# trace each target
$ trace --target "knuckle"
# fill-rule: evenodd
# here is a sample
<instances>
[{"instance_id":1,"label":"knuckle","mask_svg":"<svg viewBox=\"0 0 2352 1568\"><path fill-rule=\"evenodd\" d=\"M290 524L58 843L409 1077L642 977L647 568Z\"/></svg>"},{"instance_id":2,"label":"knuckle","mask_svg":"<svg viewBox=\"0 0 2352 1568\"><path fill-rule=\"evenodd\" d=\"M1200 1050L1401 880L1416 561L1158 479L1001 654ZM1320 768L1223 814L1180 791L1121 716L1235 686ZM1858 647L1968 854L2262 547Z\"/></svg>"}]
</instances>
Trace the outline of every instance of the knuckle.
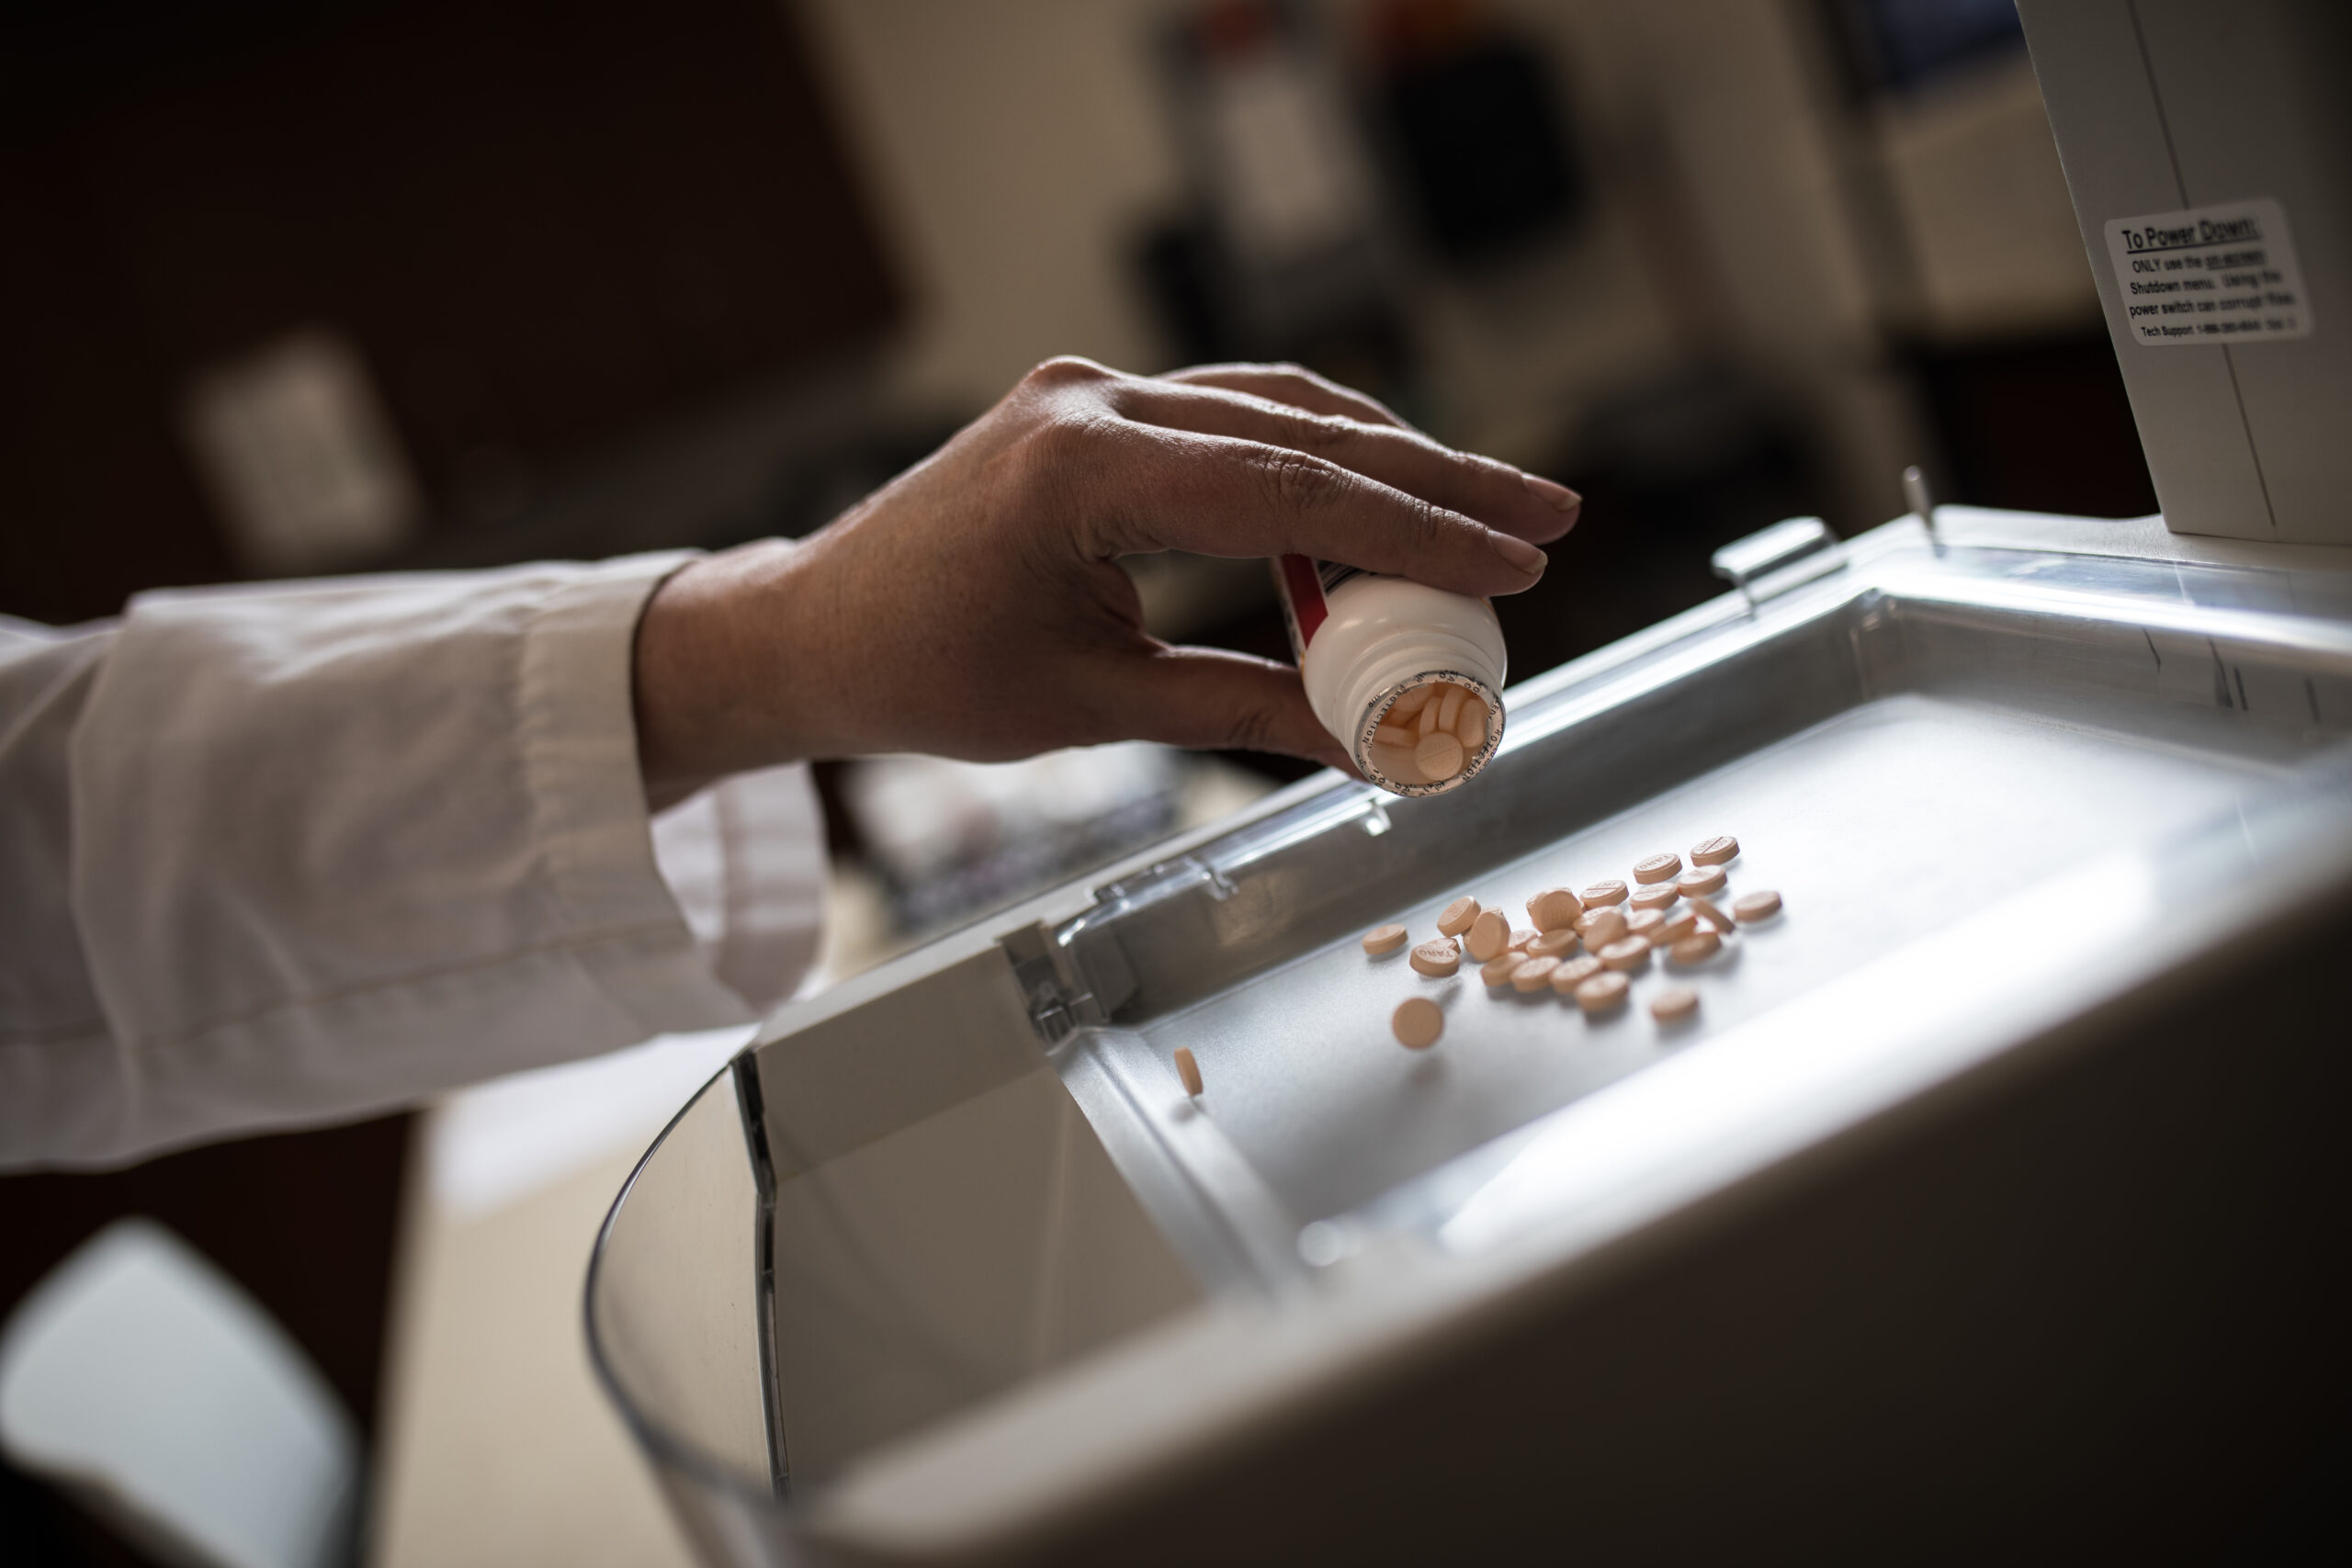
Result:
<instances>
[{"instance_id":1,"label":"knuckle","mask_svg":"<svg viewBox=\"0 0 2352 1568\"><path fill-rule=\"evenodd\" d=\"M1051 389L1099 384L1111 378L1113 374L1104 367L1078 355L1058 355L1042 362L1032 368L1023 378L1024 384L1034 388Z\"/></svg>"},{"instance_id":2,"label":"knuckle","mask_svg":"<svg viewBox=\"0 0 2352 1568\"><path fill-rule=\"evenodd\" d=\"M1515 492L1521 488L1520 472L1511 466L1488 457L1459 452L1440 446L1439 449L1462 467L1464 472L1483 484Z\"/></svg>"},{"instance_id":3,"label":"knuckle","mask_svg":"<svg viewBox=\"0 0 2352 1568\"><path fill-rule=\"evenodd\" d=\"M1275 506L1293 512L1310 512L1325 509L1338 502L1344 485L1331 464L1302 452L1276 448L1258 459L1262 479Z\"/></svg>"},{"instance_id":4,"label":"knuckle","mask_svg":"<svg viewBox=\"0 0 2352 1568\"><path fill-rule=\"evenodd\" d=\"M1450 541L1454 532L1454 526L1447 513L1433 502L1416 496L1411 498L1409 526L1415 544L1421 548L1434 550Z\"/></svg>"},{"instance_id":5,"label":"knuckle","mask_svg":"<svg viewBox=\"0 0 2352 1568\"><path fill-rule=\"evenodd\" d=\"M1511 469L1493 460L1459 452L1424 436L1415 438L1428 464L1430 481L1442 500L1459 509L1475 511L1478 503L1507 498L1510 492L1500 491L1501 481L1510 480L1515 492L1517 482Z\"/></svg>"},{"instance_id":6,"label":"knuckle","mask_svg":"<svg viewBox=\"0 0 2352 1568\"><path fill-rule=\"evenodd\" d=\"M1292 445L1309 451L1335 447L1350 440L1357 433L1349 422L1334 416L1301 412L1287 416L1286 423Z\"/></svg>"}]
</instances>

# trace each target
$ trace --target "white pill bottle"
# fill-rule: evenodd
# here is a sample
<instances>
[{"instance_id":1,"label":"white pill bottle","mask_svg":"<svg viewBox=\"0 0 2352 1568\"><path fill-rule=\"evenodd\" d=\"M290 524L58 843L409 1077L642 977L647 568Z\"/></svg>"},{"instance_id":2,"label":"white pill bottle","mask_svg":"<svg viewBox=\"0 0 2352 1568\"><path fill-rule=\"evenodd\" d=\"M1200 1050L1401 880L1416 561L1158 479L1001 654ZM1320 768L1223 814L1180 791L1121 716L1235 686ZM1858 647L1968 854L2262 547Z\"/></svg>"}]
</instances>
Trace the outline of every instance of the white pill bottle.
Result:
<instances>
[{"instance_id":1,"label":"white pill bottle","mask_svg":"<svg viewBox=\"0 0 2352 1568\"><path fill-rule=\"evenodd\" d=\"M1480 771L1499 745L1504 727L1505 645L1499 623L1489 602L1332 562L1290 554L1274 558L1274 574L1307 697L1318 721L1342 743L1366 779L1401 796L1436 795L1457 787ZM1418 743L1438 728L1430 716L1441 712L1460 750L1457 767L1446 773L1444 747L1431 742L1436 767L1424 767L1414 746L1396 744L1400 735ZM1392 712L1409 713L1409 718L1389 723Z\"/></svg>"}]
</instances>

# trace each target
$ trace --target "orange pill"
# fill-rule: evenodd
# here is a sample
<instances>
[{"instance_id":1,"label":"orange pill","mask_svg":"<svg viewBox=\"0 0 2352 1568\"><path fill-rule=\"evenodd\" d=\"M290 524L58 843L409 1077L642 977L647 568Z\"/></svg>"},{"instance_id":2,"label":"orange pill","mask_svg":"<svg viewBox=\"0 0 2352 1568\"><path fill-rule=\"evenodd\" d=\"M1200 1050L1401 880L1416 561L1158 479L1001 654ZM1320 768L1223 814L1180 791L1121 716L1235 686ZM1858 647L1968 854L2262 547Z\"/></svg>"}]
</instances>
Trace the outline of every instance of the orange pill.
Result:
<instances>
[{"instance_id":1,"label":"orange pill","mask_svg":"<svg viewBox=\"0 0 2352 1568\"><path fill-rule=\"evenodd\" d=\"M1188 1097L1198 1098L1204 1091L1204 1083L1195 1057L1190 1048L1179 1046L1173 1053L1174 1064Z\"/></svg>"},{"instance_id":2,"label":"orange pill","mask_svg":"<svg viewBox=\"0 0 2352 1568\"><path fill-rule=\"evenodd\" d=\"M1588 979L1577 987L1574 994L1578 1005L1589 1015L1611 1010L1623 1005L1631 988L1625 976L1619 973L1603 973Z\"/></svg>"},{"instance_id":3,"label":"orange pill","mask_svg":"<svg viewBox=\"0 0 2352 1568\"><path fill-rule=\"evenodd\" d=\"M1679 855L1668 852L1648 856L1633 867L1635 881L1644 885L1654 884L1670 879L1683 868Z\"/></svg>"},{"instance_id":4,"label":"orange pill","mask_svg":"<svg viewBox=\"0 0 2352 1568\"><path fill-rule=\"evenodd\" d=\"M1719 865L1736 858L1740 852L1739 841L1733 836L1720 835L1707 839L1691 849L1690 861L1696 865Z\"/></svg>"},{"instance_id":5,"label":"orange pill","mask_svg":"<svg viewBox=\"0 0 2352 1568\"><path fill-rule=\"evenodd\" d=\"M1627 973L1638 972L1648 967L1650 960L1650 944L1639 937L1628 937L1600 949L1599 956L1608 969Z\"/></svg>"},{"instance_id":6,"label":"orange pill","mask_svg":"<svg viewBox=\"0 0 2352 1568\"><path fill-rule=\"evenodd\" d=\"M1655 943L1657 931L1664 925L1666 917L1659 911L1654 909L1637 910L1627 918L1627 937L1633 939L1637 939Z\"/></svg>"},{"instance_id":7,"label":"orange pill","mask_svg":"<svg viewBox=\"0 0 2352 1568\"><path fill-rule=\"evenodd\" d=\"M1713 930L1700 930L1676 942L1669 951L1669 960L1678 966L1691 966L1704 962L1717 953L1721 944L1721 938Z\"/></svg>"},{"instance_id":8,"label":"orange pill","mask_svg":"<svg viewBox=\"0 0 2352 1568\"><path fill-rule=\"evenodd\" d=\"M1464 688L1455 684L1445 683L1438 702L1438 716L1435 728L1450 734L1458 724L1464 703L1469 694Z\"/></svg>"},{"instance_id":9,"label":"orange pill","mask_svg":"<svg viewBox=\"0 0 2352 1568\"><path fill-rule=\"evenodd\" d=\"M1687 938L1699 929L1699 919L1695 911L1684 908L1666 912L1660 926L1650 933L1653 946L1669 946Z\"/></svg>"},{"instance_id":10,"label":"orange pill","mask_svg":"<svg viewBox=\"0 0 2352 1568\"><path fill-rule=\"evenodd\" d=\"M1444 1022L1443 1012L1435 1001L1426 997L1413 997L1400 1003L1392 1014L1392 1032L1399 1043L1410 1049L1427 1049L1442 1035Z\"/></svg>"},{"instance_id":11,"label":"orange pill","mask_svg":"<svg viewBox=\"0 0 2352 1568\"><path fill-rule=\"evenodd\" d=\"M1686 899L1689 906L1699 917L1720 932L1728 932L1733 930L1733 921L1722 909L1706 897L1690 894Z\"/></svg>"},{"instance_id":12,"label":"orange pill","mask_svg":"<svg viewBox=\"0 0 2352 1568\"><path fill-rule=\"evenodd\" d=\"M1577 929L1585 944L1595 950L1623 936L1627 928L1627 915L1615 908L1604 908L1589 910L1578 921Z\"/></svg>"},{"instance_id":13,"label":"orange pill","mask_svg":"<svg viewBox=\"0 0 2352 1568\"><path fill-rule=\"evenodd\" d=\"M1675 881L1668 881L1640 887L1633 891L1630 899L1631 906L1636 910L1650 909L1663 909L1679 899L1681 893Z\"/></svg>"},{"instance_id":14,"label":"orange pill","mask_svg":"<svg viewBox=\"0 0 2352 1568\"><path fill-rule=\"evenodd\" d=\"M1589 953L1564 961L1550 976L1550 983L1555 990L1563 995L1572 995L1579 985L1605 972L1603 964Z\"/></svg>"},{"instance_id":15,"label":"orange pill","mask_svg":"<svg viewBox=\"0 0 2352 1568\"><path fill-rule=\"evenodd\" d=\"M1565 959L1572 954L1580 943L1580 938L1572 927L1542 932L1527 951L1532 957L1550 957Z\"/></svg>"},{"instance_id":16,"label":"orange pill","mask_svg":"<svg viewBox=\"0 0 2352 1568\"><path fill-rule=\"evenodd\" d=\"M1362 937L1361 943L1366 954L1381 955L1395 952L1406 944L1408 935L1406 926L1392 923L1375 927Z\"/></svg>"},{"instance_id":17,"label":"orange pill","mask_svg":"<svg viewBox=\"0 0 2352 1568\"><path fill-rule=\"evenodd\" d=\"M1518 992L1531 994L1544 988L1549 983L1551 976L1561 965L1557 958L1542 957L1525 959L1510 975L1510 985Z\"/></svg>"},{"instance_id":18,"label":"orange pill","mask_svg":"<svg viewBox=\"0 0 2352 1568\"><path fill-rule=\"evenodd\" d=\"M1460 741L1449 732L1438 731L1421 737L1414 748L1414 761L1429 780L1437 781L1450 778L1461 772L1464 759L1464 750Z\"/></svg>"},{"instance_id":19,"label":"orange pill","mask_svg":"<svg viewBox=\"0 0 2352 1568\"><path fill-rule=\"evenodd\" d=\"M1720 865L1699 865L1683 872L1671 884L1684 895L1699 895L1713 893L1724 885L1727 874Z\"/></svg>"},{"instance_id":20,"label":"orange pill","mask_svg":"<svg viewBox=\"0 0 2352 1568\"><path fill-rule=\"evenodd\" d=\"M1650 1010L1654 1019L1661 1024L1672 1024L1688 1021L1696 1015L1700 1000L1698 991L1687 986L1675 986L1662 991L1650 1002Z\"/></svg>"},{"instance_id":21,"label":"orange pill","mask_svg":"<svg viewBox=\"0 0 2352 1568\"><path fill-rule=\"evenodd\" d=\"M1408 961L1416 972L1432 977L1447 977L1455 974L1459 968L1460 952L1453 939L1442 938L1415 946Z\"/></svg>"},{"instance_id":22,"label":"orange pill","mask_svg":"<svg viewBox=\"0 0 2352 1568\"><path fill-rule=\"evenodd\" d=\"M1582 891L1581 899L1588 908L1614 905L1623 901L1628 895L1624 882L1611 879L1596 883Z\"/></svg>"},{"instance_id":23,"label":"orange pill","mask_svg":"<svg viewBox=\"0 0 2352 1568\"><path fill-rule=\"evenodd\" d=\"M1740 896L1734 903L1733 914L1742 923L1755 923L1768 919L1780 912L1782 907L1781 896L1776 891L1760 890Z\"/></svg>"},{"instance_id":24,"label":"orange pill","mask_svg":"<svg viewBox=\"0 0 2352 1568\"><path fill-rule=\"evenodd\" d=\"M1508 948L1510 934L1508 922L1498 910L1482 910L1470 925L1464 945L1470 957L1483 964Z\"/></svg>"},{"instance_id":25,"label":"orange pill","mask_svg":"<svg viewBox=\"0 0 2352 1568\"><path fill-rule=\"evenodd\" d=\"M1539 931L1549 931L1564 928L1572 928L1583 912L1583 903L1572 890L1561 887L1544 890L1529 900L1526 907L1532 921Z\"/></svg>"},{"instance_id":26,"label":"orange pill","mask_svg":"<svg viewBox=\"0 0 2352 1568\"><path fill-rule=\"evenodd\" d=\"M1402 784L1416 784L1429 782L1421 773L1413 759L1411 749L1375 744L1368 749L1368 762L1392 782Z\"/></svg>"},{"instance_id":27,"label":"orange pill","mask_svg":"<svg viewBox=\"0 0 2352 1568\"><path fill-rule=\"evenodd\" d=\"M1436 920L1436 928L1442 935L1458 936L1467 930L1482 910L1478 900L1472 897L1464 896L1452 900Z\"/></svg>"},{"instance_id":28,"label":"orange pill","mask_svg":"<svg viewBox=\"0 0 2352 1568\"><path fill-rule=\"evenodd\" d=\"M1391 706L1386 716L1387 722L1402 725L1415 718L1431 698L1433 688L1428 684L1409 689L1397 697Z\"/></svg>"},{"instance_id":29,"label":"orange pill","mask_svg":"<svg viewBox=\"0 0 2352 1568\"><path fill-rule=\"evenodd\" d=\"M1509 983L1518 967L1530 961L1524 954L1515 952L1506 951L1485 962L1480 972L1481 982L1489 987L1498 987Z\"/></svg>"}]
</instances>

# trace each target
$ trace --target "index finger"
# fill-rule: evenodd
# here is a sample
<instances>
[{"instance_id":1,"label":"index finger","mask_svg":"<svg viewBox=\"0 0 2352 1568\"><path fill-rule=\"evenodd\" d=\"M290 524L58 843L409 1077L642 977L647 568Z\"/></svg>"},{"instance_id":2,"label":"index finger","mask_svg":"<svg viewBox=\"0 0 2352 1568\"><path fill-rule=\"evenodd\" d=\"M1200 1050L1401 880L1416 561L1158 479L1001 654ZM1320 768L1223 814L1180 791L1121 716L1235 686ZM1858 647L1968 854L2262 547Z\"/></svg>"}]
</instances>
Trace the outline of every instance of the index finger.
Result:
<instances>
[{"instance_id":1,"label":"index finger","mask_svg":"<svg viewBox=\"0 0 2352 1568\"><path fill-rule=\"evenodd\" d=\"M1539 544L1549 543L1573 527L1581 502L1574 492L1492 459L1449 449L1418 432L1321 416L1190 387L1175 388L1147 384L1121 389L1113 404L1129 418L1169 428L1247 439L1319 456L1363 476Z\"/></svg>"},{"instance_id":2,"label":"index finger","mask_svg":"<svg viewBox=\"0 0 2352 1568\"><path fill-rule=\"evenodd\" d=\"M1249 394L1307 412L1409 430L1415 428L1374 398L1298 366L1237 363L1191 367L1155 378L1187 385L1210 387Z\"/></svg>"},{"instance_id":3,"label":"index finger","mask_svg":"<svg viewBox=\"0 0 2352 1568\"><path fill-rule=\"evenodd\" d=\"M1197 434L1123 423L1112 439L1135 445L1097 468L1116 536L1105 541L1111 554L1177 549L1236 558L1296 553L1408 578L1448 591L1481 596L1520 592L1539 580L1547 558L1539 547L1462 514L1309 454L1238 437Z\"/></svg>"}]
</instances>

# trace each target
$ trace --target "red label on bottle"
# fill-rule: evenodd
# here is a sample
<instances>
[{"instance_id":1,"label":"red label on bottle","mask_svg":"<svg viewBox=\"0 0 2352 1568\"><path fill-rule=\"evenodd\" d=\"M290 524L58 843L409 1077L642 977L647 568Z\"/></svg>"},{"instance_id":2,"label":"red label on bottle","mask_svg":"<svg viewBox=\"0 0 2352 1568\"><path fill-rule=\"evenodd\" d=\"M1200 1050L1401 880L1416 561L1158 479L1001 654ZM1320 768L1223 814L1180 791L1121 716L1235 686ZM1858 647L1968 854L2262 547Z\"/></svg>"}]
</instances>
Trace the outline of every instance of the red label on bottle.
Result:
<instances>
[{"instance_id":1,"label":"red label on bottle","mask_svg":"<svg viewBox=\"0 0 2352 1568\"><path fill-rule=\"evenodd\" d=\"M1317 561L1295 553L1275 558L1275 574L1295 658L1303 661L1306 649L1328 615L1328 605Z\"/></svg>"}]
</instances>

